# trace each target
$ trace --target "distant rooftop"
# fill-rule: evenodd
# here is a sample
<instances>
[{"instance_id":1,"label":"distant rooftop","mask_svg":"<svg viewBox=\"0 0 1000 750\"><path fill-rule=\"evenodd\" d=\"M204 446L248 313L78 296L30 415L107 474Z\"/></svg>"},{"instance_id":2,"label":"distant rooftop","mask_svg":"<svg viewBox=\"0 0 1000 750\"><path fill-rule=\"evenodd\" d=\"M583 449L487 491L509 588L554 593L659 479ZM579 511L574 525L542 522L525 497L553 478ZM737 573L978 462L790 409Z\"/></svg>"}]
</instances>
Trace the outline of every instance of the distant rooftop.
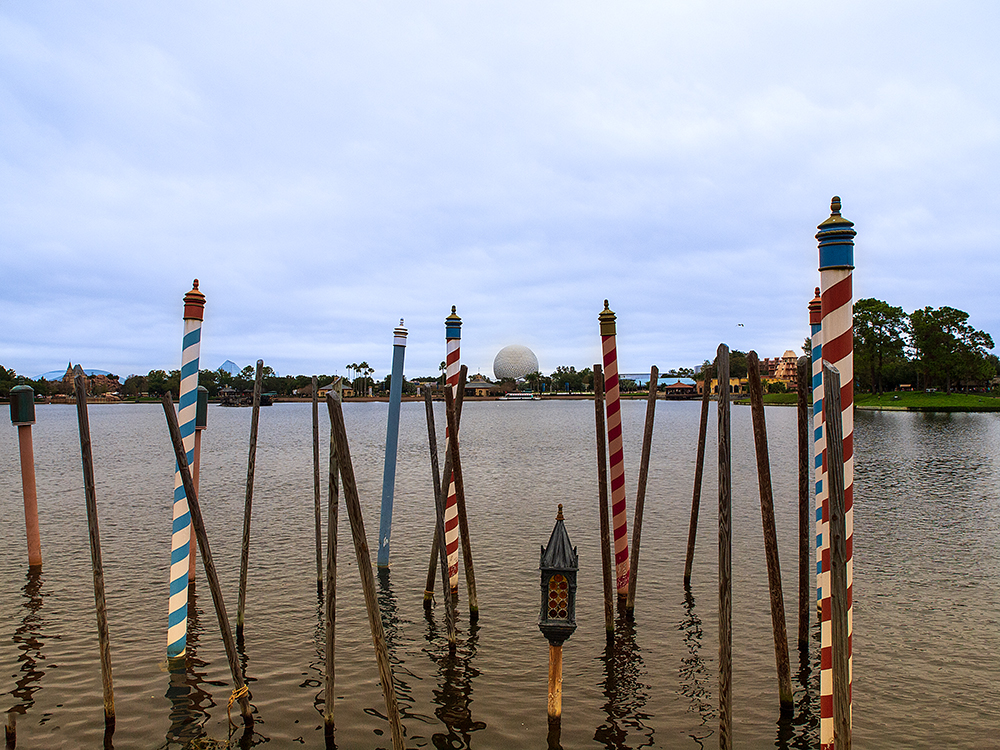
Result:
<instances>
[{"instance_id":1,"label":"distant rooftop","mask_svg":"<svg viewBox=\"0 0 1000 750\"><path fill-rule=\"evenodd\" d=\"M49 381L62 381L62 380L66 373L66 368L59 370L55 370L49 371L39 376L35 379L43 379ZM85 375L90 376L98 376L96 375L111 376L111 372L99 369L84 369L83 371Z\"/></svg>"}]
</instances>

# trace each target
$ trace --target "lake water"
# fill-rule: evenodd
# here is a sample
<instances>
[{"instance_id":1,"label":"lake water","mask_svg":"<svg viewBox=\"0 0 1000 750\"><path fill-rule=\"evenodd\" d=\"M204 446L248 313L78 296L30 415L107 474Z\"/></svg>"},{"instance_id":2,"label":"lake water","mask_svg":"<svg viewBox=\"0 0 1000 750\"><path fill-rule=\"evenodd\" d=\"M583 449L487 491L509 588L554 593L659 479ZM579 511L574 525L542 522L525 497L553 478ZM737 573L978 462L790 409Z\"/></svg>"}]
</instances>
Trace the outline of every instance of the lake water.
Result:
<instances>
[{"instance_id":1,"label":"lake water","mask_svg":"<svg viewBox=\"0 0 1000 750\"><path fill-rule=\"evenodd\" d=\"M403 404L390 573L379 579L379 595L409 748L545 748L548 646L537 628L539 597L538 551L551 532L559 502L580 557L577 631L564 647L563 747L717 747L717 564L714 404L692 589L686 595L682 582L700 403L659 403L646 503L635 624L619 623L614 649L605 649L592 401L469 403L463 409L462 450L481 617L470 629L463 581L459 649L449 656L440 606L427 617L421 604L434 518L423 404ZM854 741L857 748L1000 748L1000 440L1000 416L992 414L861 413L856 418ZM174 462L160 405L92 405L90 411L114 672L117 748L220 747L229 737L226 708L232 684L203 569L192 601L187 672L170 675L165 658L171 490ZM18 748L101 747L103 732L100 665L75 406L38 406L34 436L44 568L40 577L28 577L15 427L0 430L0 709L17 711ZM241 653L257 721L251 734L233 734L233 746L322 747L322 609L316 593L310 405L279 404L261 411L255 485L245 647ZM768 408L767 419L796 708L792 721L780 722L749 407L733 407L734 732L736 748L807 747L818 745L817 629L810 659L801 663L795 649L797 482L795 409ZM337 597L336 738L341 749L391 746L348 522L342 509ZM201 499L230 617L235 620L250 410L212 407L202 447ZM349 403L344 408L371 549L378 527L387 403ZM645 402L623 402L630 533ZM322 414L324 467L329 427ZM437 404L438 431L443 436L443 409Z\"/></svg>"}]
</instances>

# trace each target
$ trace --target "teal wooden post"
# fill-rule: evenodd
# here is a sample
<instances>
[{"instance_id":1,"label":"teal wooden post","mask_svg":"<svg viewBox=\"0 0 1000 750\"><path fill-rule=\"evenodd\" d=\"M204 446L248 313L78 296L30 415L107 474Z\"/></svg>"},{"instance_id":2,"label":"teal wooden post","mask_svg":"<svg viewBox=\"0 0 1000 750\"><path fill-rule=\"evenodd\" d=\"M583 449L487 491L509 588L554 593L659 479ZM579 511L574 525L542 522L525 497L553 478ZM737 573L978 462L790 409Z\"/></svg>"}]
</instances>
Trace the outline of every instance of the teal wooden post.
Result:
<instances>
[{"instance_id":1,"label":"teal wooden post","mask_svg":"<svg viewBox=\"0 0 1000 750\"><path fill-rule=\"evenodd\" d=\"M390 543L395 477L398 443L398 436L404 361L407 331L400 318L400 325L394 331L393 361L390 383L390 394L384 464L378 553L377 562L378 568L389 568Z\"/></svg>"}]
</instances>

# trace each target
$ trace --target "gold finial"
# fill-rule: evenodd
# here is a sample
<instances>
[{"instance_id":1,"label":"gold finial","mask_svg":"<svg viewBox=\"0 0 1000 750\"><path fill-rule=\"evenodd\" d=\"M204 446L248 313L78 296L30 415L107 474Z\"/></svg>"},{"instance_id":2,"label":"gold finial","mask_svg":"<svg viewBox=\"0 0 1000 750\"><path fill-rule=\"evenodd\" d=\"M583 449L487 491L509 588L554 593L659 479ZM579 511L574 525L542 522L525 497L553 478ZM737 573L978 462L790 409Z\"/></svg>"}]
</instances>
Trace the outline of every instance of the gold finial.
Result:
<instances>
[{"instance_id":1,"label":"gold finial","mask_svg":"<svg viewBox=\"0 0 1000 750\"><path fill-rule=\"evenodd\" d=\"M564 520L563 513L563 506L560 502L560 504L558 504L557 521L562 520Z\"/></svg>"},{"instance_id":2,"label":"gold finial","mask_svg":"<svg viewBox=\"0 0 1000 750\"><path fill-rule=\"evenodd\" d=\"M815 289L814 293L816 297L819 297L820 295L820 287L816 286Z\"/></svg>"},{"instance_id":3,"label":"gold finial","mask_svg":"<svg viewBox=\"0 0 1000 750\"><path fill-rule=\"evenodd\" d=\"M831 201L831 215L840 216L841 214L841 200L839 196L834 196Z\"/></svg>"},{"instance_id":4,"label":"gold finial","mask_svg":"<svg viewBox=\"0 0 1000 750\"><path fill-rule=\"evenodd\" d=\"M186 319L204 320L205 295L199 291L199 280L194 278L193 287L184 297L184 313L183 317Z\"/></svg>"},{"instance_id":5,"label":"gold finial","mask_svg":"<svg viewBox=\"0 0 1000 750\"><path fill-rule=\"evenodd\" d=\"M402 318L400 318L400 321L399 326L402 327L404 326L404 319Z\"/></svg>"},{"instance_id":6,"label":"gold finial","mask_svg":"<svg viewBox=\"0 0 1000 750\"><path fill-rule=\"evenodd\" d=\"M456 314L457 310L457 306L453 305L451 310L452 314Z\"/></svg>"},{"instance_id":7,"label":"gold finial","mask_svg":"<svg viewBox=\"0 0 1000 750\"><path fill-rule=\"evenodd\" d=\"M599 314L600 328L601 336L616 335L616 317L614 312L609 309L609 302L606 298L604 301L604 310Z\"/></svg>"}]
</instances>

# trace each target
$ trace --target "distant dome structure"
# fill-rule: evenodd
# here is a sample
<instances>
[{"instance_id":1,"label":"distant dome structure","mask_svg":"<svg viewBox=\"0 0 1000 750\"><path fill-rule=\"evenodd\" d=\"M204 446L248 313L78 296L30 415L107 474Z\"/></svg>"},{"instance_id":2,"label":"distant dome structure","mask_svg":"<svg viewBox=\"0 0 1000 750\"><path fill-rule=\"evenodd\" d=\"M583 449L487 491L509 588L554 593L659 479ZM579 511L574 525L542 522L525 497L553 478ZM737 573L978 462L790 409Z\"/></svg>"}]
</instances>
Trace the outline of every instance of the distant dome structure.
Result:
<instances>
[{"instance_id":1,"label":"distant dome structure","mask_svg":"<svg viewBox=\"0 0 1000 750\"><path fill-rule=\"evenodd\" d=\"M537 357L528 347L520 345L509 345L499 351L495 358L493 366L494 375L498 380L507 379L519 380L530 374L538 371L539 367Z\"/></svg>"}]
</instances>

